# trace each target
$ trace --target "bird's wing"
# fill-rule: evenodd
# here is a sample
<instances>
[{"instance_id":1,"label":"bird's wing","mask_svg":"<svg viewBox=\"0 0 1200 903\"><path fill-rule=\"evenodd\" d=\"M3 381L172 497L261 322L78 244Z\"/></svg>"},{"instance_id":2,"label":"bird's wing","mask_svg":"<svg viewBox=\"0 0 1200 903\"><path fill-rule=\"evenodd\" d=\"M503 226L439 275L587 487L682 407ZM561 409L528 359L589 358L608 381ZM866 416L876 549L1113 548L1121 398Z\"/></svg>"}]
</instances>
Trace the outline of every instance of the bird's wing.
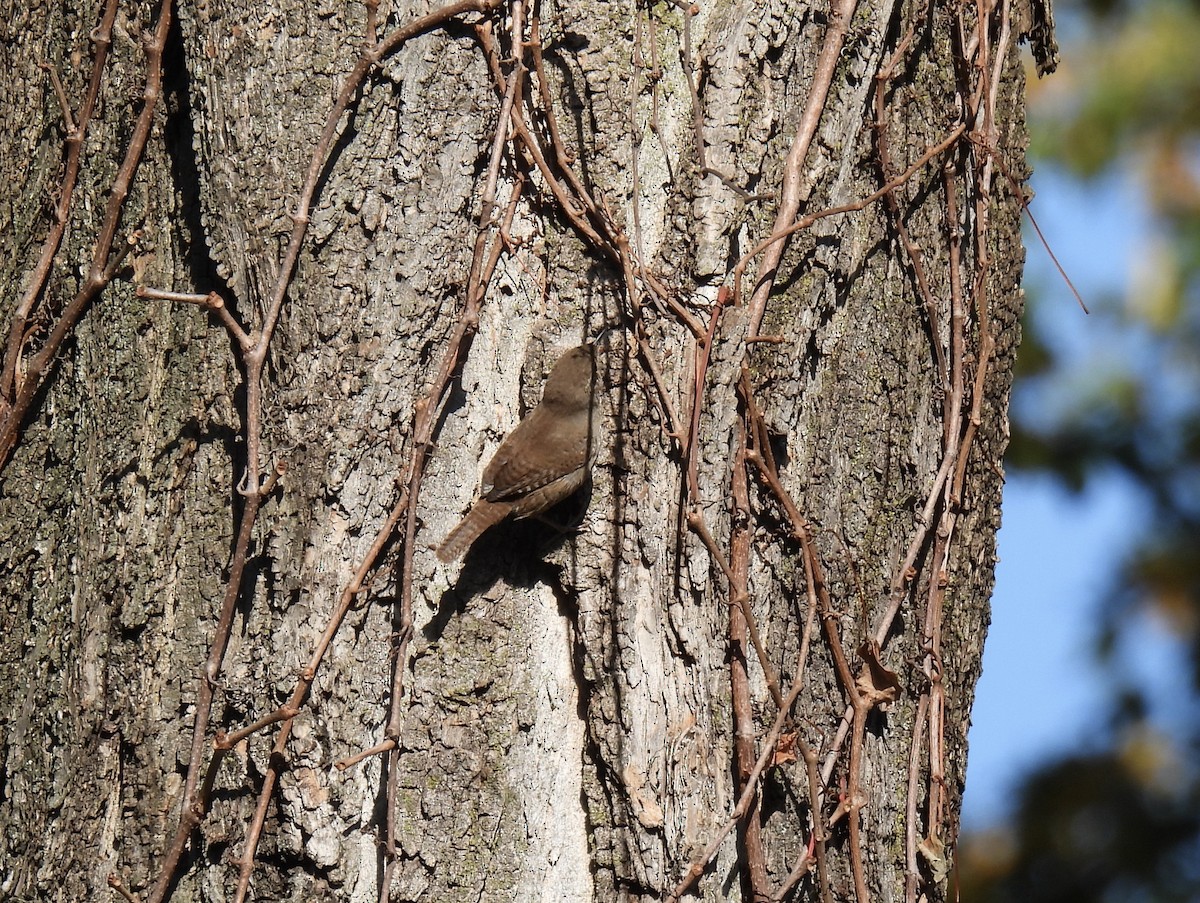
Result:
<instances>
[{"instance_id":1,"label":"bird's wing","mask_svg":"<svg viewBox=\"0 0 1200 903\"><path fill-rule=\"evenodd\" d=\"M576 424L561 424L562 429L556 429L553 418L539 416L542 412L536 408L504 441L484 471L481 488L483 497L491 501L499 501L526 494L585 467L588 453L585 426L582 432L585 441L579 441L580 430Z\"/></svg>"}]
</instances>

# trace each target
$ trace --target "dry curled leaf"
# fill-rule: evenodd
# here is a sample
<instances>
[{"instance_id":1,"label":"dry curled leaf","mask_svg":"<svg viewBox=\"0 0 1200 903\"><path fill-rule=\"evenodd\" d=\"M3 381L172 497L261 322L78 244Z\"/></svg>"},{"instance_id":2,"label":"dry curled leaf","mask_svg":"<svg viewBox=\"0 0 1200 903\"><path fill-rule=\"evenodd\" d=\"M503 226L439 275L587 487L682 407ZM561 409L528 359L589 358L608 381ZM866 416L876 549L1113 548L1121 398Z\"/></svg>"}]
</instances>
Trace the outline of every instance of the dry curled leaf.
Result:
<instances>
[{"instance_id":1,"label":"dry curled leaf","mask_svg":"<svg viewBox=\"0 0 1200 903\"><path fill-rule=\"evenodd\" d=\"M661 807L655 799L653 793L646 787L647 783L646 777L636 768L632 765L628 765L621 774L629 794L629 798L633 805L634 814L643 827L653 830L662 826L664 819L664 814Z\"/></svg>"},{"instance_id":2,"label":"dry curled leaf","mask_svg":"<svg viewBox=\"0 0 1200 903\"><path fill-rule=\"evenodd\" d=\"M899 697L900 685L897 674L885 667L879 659L880 652L879 645L872 640L863 644L858 651L865 664L856 681L858 690L874 705L893 702Z\"/></svg>"},{"instance_id":3,"label":"dry curled leaf","mask_svg":"<svg viewBox=\"0 0 1200 903\"><path fill-rule=\"evenodd\" d=\"M921 856L925 859L935 883L942 883L948 875L951 864L945 854L945 847L942 841L938 837L931 835L923 839L918 845L918 850Z\"/></svg>"},{"instance_id":4,"label":"dry curled leaf","mask_svg":"<svg viewBox=\"0 0 1200 903\"><path fill-rule=\"evenodd\" d=\"M777 766L797 761L797 757L795 751L795 742L797 736L795 732L789 732L780 735L778 742L776 743L773 760L773 765Z\"/></svg>"}]
</instances>

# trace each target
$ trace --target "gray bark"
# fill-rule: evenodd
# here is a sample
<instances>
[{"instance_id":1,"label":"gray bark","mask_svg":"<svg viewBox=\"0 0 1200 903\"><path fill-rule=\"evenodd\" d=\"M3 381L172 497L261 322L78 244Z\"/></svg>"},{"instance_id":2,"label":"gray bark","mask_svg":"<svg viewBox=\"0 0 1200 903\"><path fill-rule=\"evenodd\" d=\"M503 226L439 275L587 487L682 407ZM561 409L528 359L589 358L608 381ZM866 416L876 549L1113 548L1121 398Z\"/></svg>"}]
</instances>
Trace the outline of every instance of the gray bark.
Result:
<instances>
[{"instance_id":1,"label":"gray bark","mask_svg":"<svg viewBox=\"0 0 1200 903\"><path fill-rule=\"evenodd\" d=\"M460 564L440 566L431 549L469 506L488 456L537 395L553 359L628 310L621 275L574 232L534 177L512 227L521 243L502 260L427 467L414 569L416 632L407 662L397 818L401 853L392 900L653 900L672 888L725 821L734 803L728 586L699 540L681 525L682 471L648 377L622 339L605 358L604 435L588 510L574 533L526 522L495 527ZM177 824L197 690L239 515L244 397L238 360L224 327L198 308L139 299L122 279L89 312L62 356L0 481L0 899L104 899L109 872L143 894ZM346 122L324 177L267 373L264 451L290 468L260 516L252 562L214 709L214 727L238 728L281 704L391 504L411 449L412 407L426 390L462 303L498 100L470 28L458 26L412 40L377 69ZM641 258L704 323L732 264L771 229L782 168L825 31L824 10L789 1L702 5L690 28L709 165L765 200L749 200L698 168L678 8L578 2L543 9L548 76L578 172L632 237L638 208ZM929 335L915 278L883 202L799 232L786 255L762 332L785 339L749 352L754 384L774 436L783 481L813 526L848 653L873 631L942 457L942 411ZM212 0L181 6L166 65L168 91L123 224L144 230L131 281L178 291L219 291L252 324L275 277L297 192L324 117L363 40L359 6ZM252 896L260 900L373 900L379 896L382 758L339 772L333 762L380 741L388 712L399 551L393 543L373 591L342 628L297 724L260 848ZM948 570L945 633L947 844L954 841L966 756L966 731L988 616L1011 370L1021 308L1019 208L999 178L991 211L989 305L997 345ZM94 10L24 4L3 45L0 266L9 303L38 250L61 155L61 114L38 60L56 61L73 99L85 83ZM915 10L886 2L858 9L805 170L808 212L865 197L881 185L869 117L875 75ZM903 899L905 809L924 596L910 596L883 655L905 692L866 732L864 856L874 900ZM51 294L71 294L136 105L142 60L137 40L154 11L144 3L123 12L101 116L89 130L87 167ZM172 900L227 900L273 734L260 732L228 758ZM801 555L769 493L755 485L750 601L774 665L790 683L807 610ZM900 170L956 121L950 11L935 9L890 100L892 154ZM723 548L731 532L730 471L745 318L725 313L704 395L699 464L701 511ZM802 765L774 768L760 797L767 867L778 884L809 836ZM899 190L902 210L950 320L944 192L938 160ZM818 634L794 720L811 746L828 750L847 701ZM677 412L689 414L694 342L673 318L657 313L646 330ZM1023 77L1011 46L998 106L1000 155L1023 177ZM731 833L698 887L705 900L742 898L737 836ZM853 899L844 830L834 827L829 851L834 898ZM776 716L757 662L749 662L760 740ZM646 68L656 44L657 98L633 63L635 42ZM823 817L830 816L846 764L843 752ZM925 549L915 583L923 593L933 569ZM399 6L380 10L390 28L413 14ZM795 899L816 899L809 879Z\"/></svg>"}]
</instances>

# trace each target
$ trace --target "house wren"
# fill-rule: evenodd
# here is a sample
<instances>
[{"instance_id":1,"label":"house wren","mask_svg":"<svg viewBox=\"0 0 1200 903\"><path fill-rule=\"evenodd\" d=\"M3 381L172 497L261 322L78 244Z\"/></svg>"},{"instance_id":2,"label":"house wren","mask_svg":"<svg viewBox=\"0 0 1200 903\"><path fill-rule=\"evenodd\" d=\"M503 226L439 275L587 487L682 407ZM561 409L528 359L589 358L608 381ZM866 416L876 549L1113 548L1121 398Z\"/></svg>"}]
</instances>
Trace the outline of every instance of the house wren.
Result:
<instances>
[{"instance_id":1,"label":"house wren","mask_svg":"<svg viewBox=\"0 0 1200 903\"><path fill-rule=\"evenodd\" d=\"M572 495L583 485L595 460L599 416L595 397L596 369L595 344L586 344L567 351L556 363L547 378L541 401L505 438L483 473L479 499L437 549L438 559L447 563L461 556L482 532L507 517L522 518L540 513Z\"/></svg>"}]
</instances>

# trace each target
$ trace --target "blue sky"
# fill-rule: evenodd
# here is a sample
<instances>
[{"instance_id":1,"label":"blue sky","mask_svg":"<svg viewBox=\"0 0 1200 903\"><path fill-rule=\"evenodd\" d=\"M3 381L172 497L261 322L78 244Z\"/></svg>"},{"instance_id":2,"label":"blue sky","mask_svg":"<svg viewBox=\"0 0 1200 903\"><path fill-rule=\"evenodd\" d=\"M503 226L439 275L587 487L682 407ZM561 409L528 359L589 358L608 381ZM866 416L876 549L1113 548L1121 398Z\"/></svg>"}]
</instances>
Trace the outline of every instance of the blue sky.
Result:
<instances>
[{"instance_id":1,"label":"blue sky","mask_svg":"<svg viewBox=\"0 0 1200 903\"><path fill-rule=\"evenodd\" d=\"M1093 649L1099 602L1117 570L1113 550L1121 547L1121 535L1140 514L1138 499L1119 479L1098 479L1077 496L1048 476L1012 473L1006 486L993 612L972 721L964 811L964 826L977 829L1003 819L1022 775L1048 759L1099 741L1106 697L1106 673L1098 667Z\"/></svg>"}]
</instances>

